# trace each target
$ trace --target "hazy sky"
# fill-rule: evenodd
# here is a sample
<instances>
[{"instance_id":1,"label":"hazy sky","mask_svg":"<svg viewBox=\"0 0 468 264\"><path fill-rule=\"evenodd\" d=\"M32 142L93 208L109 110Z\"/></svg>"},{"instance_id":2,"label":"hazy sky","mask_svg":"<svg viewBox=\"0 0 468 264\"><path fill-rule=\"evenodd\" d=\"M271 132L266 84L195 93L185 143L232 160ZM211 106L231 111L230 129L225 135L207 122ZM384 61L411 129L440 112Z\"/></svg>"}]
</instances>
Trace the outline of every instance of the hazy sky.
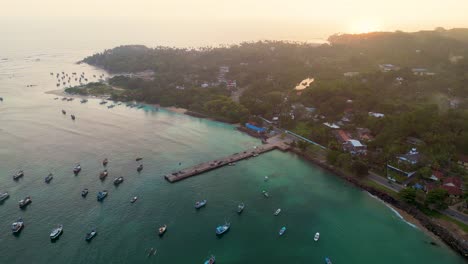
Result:
<instances>
[{"instance_id":1,"label":"hazy sky","mask_svg":"<svg viewBox=\"0 0 468 264\"><path fill-rule=\"evenodd\" d=\"M460 27L468 27L468 0L306 0L81 0L0 0L0 34L6 38L11 37L9 45L15 45L20 41L35 41L29 32L48 34L47 37L60 39L65 41L69 38L81 39L88 34L101 39L101 43L108 45L135 43L155 43L167 45L202 45L214 43L227 43L263 39L282 39L306 41L324 39L335 33L355 33L373 31L393 31L397 30L412 31L431 29L440 26L447 28Z\"/></svg>"}]
</instances>

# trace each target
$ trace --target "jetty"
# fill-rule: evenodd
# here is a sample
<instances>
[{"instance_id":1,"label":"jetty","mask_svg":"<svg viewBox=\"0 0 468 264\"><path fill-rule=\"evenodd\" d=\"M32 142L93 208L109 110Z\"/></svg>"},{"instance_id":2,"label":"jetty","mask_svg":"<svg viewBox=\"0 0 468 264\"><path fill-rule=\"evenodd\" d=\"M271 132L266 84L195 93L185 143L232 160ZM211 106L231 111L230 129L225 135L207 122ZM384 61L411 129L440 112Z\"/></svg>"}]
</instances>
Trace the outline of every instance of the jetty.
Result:
<instances>
[{"instance_id":1,"label":"jetty","mask_svg":"<svg viewBox=\"0 0 468 264\"><path fill-rule=\"evenodd\" d=\"M229 156L196 165L173 173L164 176L166 180L172 183L186 179L209 171L229 165L242 160L257 156L262 154L273 150L278 149L282 151L287 151L290 146L281 141L274 141L276 142L267 143L257 147L243 151L244 152L235 153Z\"/></svg>"}]
</instances>

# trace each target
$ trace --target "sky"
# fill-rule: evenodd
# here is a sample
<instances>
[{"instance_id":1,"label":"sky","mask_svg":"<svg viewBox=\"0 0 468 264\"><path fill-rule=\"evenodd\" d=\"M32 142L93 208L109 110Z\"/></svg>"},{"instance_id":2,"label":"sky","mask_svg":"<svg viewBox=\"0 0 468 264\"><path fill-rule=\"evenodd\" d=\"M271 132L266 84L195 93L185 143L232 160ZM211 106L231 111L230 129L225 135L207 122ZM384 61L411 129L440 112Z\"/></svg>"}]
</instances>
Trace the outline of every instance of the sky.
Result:
<instances>
[{"instance_id":1,"label":"sky","mask_svg":"<svg viewBox=\"0 0 468 264\"><path fill-rule=\"evenodd\" d=\"M86 32L93 30L106 33L94 34L98 37L112 38L111 33L118 34L119 29L137 42L156 42L147 35L159 35L158 43L179 45L202 45L212 43L228 43L264 39L271 39L305 41L323 40L335 33L359 33L373 31L414 31L432 29L439 27L449 28L468 27L468 0L310 0L126 0L22 0L18 1L0 0L0 33L23 38L18 32L25 32L32 27L38 32L57 31L66 34L65 30L59 26L72 28ZM116 43L122 39L115 39ZM91 28L85 31L85 27Z\"/></svg>"}]
</instances>

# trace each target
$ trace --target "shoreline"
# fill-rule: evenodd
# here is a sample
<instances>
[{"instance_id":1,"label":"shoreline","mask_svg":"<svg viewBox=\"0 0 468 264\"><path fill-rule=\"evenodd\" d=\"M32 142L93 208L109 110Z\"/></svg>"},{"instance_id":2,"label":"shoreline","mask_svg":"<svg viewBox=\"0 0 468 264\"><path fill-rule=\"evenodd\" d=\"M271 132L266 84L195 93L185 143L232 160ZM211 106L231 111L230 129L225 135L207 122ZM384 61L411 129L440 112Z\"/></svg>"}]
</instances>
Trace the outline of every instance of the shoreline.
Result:
<instances>
[{"instance_id":1,"label":"shoreline","mask_svg":"<svg viewBox=\"0 0 468 264\"><path fill-rule=\"evenodd\" d=\"M468 245L466 241L456 236L445 227L440 225L434 220L420 211L419 209L414 206L404 203L398 200L386 193L369 186L363 185L357 178L348 176L348 175L335 167L330 165L325 162L306 155L299 150L292 148L289 151L310 162L324 170L333 174L360 189L367 192L395 210L402 216L404 220L419 227L421 231L426 233L435 240L439 241L466 259L468 259Z\"/></svg>"},{"instance_id":2,"label":"shoreline","mask_svg":"<svg viewBox=\"0 0 468 264\"><path fill-rule=\"evenodd\" d=\"M108 95L104 95L100 96L94 95L84 95L70 94L66 93L64 89L58 89L56 90L46 91L45 94L54 95L63 97L67 97L83 99L106 99L110 96ZM187 114L188 110L184 108L176 107L173 106L169 107L163 107L158 104L153 104L141 103L144 104L149 105L157 108L161 108L169 111L172 112L180 114Z\"/></svg>"},{"instance_id":3,"label":"shoreline","mask_svg":"<svg viewBox=\"0 0 468 264\"><path fill-rule=\"evenodd\" d=\"M323 161L306 155L299 150L292 148L288 152L295 154L319 167L324 170L331 173L358 188L369 193L400 214L403 220L414 225L434 240L452 249L466 259L468 259L468 247L465 242L457 238L448 230L444 227L440 225L413 206L401 202L386 193L369 186L364 185L356 178L348 176L347 174ZM207 116L203 114L172 106L170 107L162 107L158 104L146 104L156 107L165 109L172 112L224 123L236 126L238 130L252 137L263 139L259 134L251 133L239 125L233 124ZM68 97L94 99L106 99L110 96L87 96L68 94L62 89L44 92L47 94L51 94L64 97Z\"/></svg>"}]
</instances>

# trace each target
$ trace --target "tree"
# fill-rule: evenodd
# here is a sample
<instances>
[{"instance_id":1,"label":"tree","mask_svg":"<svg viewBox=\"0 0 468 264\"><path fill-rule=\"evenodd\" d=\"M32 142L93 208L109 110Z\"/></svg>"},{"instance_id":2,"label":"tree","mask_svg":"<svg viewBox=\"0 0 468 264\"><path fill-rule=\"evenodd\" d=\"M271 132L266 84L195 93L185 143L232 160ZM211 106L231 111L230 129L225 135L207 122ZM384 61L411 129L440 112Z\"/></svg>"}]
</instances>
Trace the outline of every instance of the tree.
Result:
<instances>
[{"instance_id":1,"label":"tree","mask_svg":"<svg viewBox=\"0 0 468 264\"><path fill-rule=\"evenodd\" d=\"M298 144L299 149L304 152L307 148L309 144L307 142L300 140L299 139L297 146Z\"/></svg>"},{"instance_id":2,"label":"tree","mask_svg":"<svg viewBox=\"0 0 468 264\"><path fill-rule=\"evenodd\" d=\"M327 156L326 158L328 163L332 165L335 165L337 162L338 154L339 156L340 152L332 150L330 150L327 152Z\"/></svg>"},{"instance_id":3,"label":"tree","mask_svg":"<svg viewBox=\"0 0 468 264\"><path fill-rule=\"evenodd\" d=\"M359 160L353 162L351 168L354 174L357 176L363 177L368 175L368 165L363 162Z\"/></svg>"},{"instance_id":4,"label":"tree","mask_svg":"<svg viewBox=\"0 0 468 264\"><path fill-rule=\"evenodd\" d=\"M432 170L428 167L423 167L418 170L418 174L422 177L427 179L431 177L432 173Z\"/></svg>"},{"instance_id":5,"label":"tree","mask_svg":"<svg viewBox=\"0 0 468 264\"><path fill-rule=\"evenodd\" d=\"M448 207L446 200L447 196L448 198L448 194L447 190L440 188L436 188L438 189L430 190L426 197L426 201L425 201L428 206L433 209L444 209Z\"/></svg>"},{"instance_id":6,"label":"tree","mask_svg":"<svg viewBox=\"0 0 468 264\"><path fill-rule=\"evenodd\" d=\"M415 203L416 195L416 190L413 188L407 187L399 192L399 196L403 201L408 203L413 204Z\"/></svg>"}]
</instances>

